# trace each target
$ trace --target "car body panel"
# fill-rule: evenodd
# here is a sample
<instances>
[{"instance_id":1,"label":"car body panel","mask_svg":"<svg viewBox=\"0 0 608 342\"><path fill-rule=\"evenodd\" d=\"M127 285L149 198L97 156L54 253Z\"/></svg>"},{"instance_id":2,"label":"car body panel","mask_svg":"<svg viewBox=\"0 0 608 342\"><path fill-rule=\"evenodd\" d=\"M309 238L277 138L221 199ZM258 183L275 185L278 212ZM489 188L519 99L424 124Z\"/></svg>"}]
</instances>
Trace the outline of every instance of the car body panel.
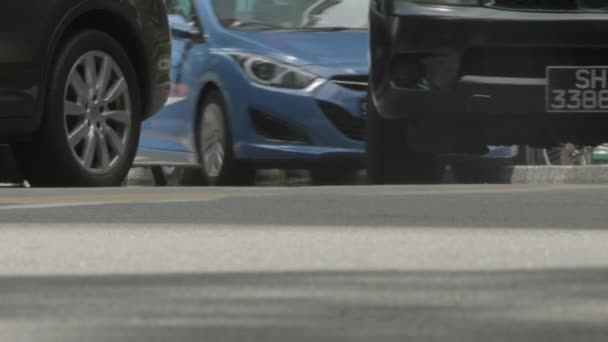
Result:
<instances>
[{"instance_id":1,"label":"car body panel","mask_svg":"<svg viewBox=\"0 0 608 342\"><path fill-rule=\"evenodd\" d=\"M169 34L163 0L25 0L21 1L4 1L0 6L0 107L0 139L22 138L34 132L42 121L43 109L46 94L45 90L53 60L62 41L70 31L71 25L84 15L103 12L117 17L131 28L133 36L138 38L132 42L141 53L141 58L133 62L141 79L142 93L145 117L157 111L165 101L168 92L169 78L166 65L169 58Z\"/></svg>"},{"instance_id":2,"label":"car body panel","mask_svg":"<svg viewBox=\"0 0 608 342\"><path fill-rule=\"evenodd\" d=\"M372 8L370 12L371 62L371 82L372 98L381 116L387 119L405 119L412 122L409 138L411 145L415 150L433 152L455 152L478 148L485 145L512 145L556 146L566 140L581 145L596 145L605 141L608 113L593 114L574 112L557 115L546 112L546 68L550 66L606 65L608 38L608 13L604 10L578 11L521 10L475 6L442 6L404 1L397 1L394 13L386 14ZM408 57L425 66L424 75L430 85L427 89L395 84L395 65L406 65ZM520 5L544 2L512 2Z\"/></svg>"},{"instance_id":3,"label":"car body panel","mask_svg":"<svg viewBox=\"0 0 608 342\"><path fill-rule=\"evenodd\" d=\"M24 0L22 1L5 1L0 6L0 118L19 118L32 116L39 97L42 80L44 55L46 55L45 44L48 39L47 31L53 22L51 14L56 4L50 1Z\"/></svg>"}]
</instances>

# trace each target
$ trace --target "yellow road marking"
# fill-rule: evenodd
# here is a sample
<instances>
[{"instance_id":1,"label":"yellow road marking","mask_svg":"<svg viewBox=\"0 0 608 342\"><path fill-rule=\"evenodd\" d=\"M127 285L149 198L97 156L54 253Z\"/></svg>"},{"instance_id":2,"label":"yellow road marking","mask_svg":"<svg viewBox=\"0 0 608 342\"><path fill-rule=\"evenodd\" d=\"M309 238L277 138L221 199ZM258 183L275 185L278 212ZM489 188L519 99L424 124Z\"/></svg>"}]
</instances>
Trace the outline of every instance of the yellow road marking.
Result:
<instances>
[{"instance_id":1,"label":"yellow road marking","mask_svg":"<svg viewBox=\"0 0 608 342\"><path fill-rule=\"evenodd\" d=\"M580 190L608 190L608 185L558 185L552 186L547 186L528 187L524 188L507 186L499 188L488 188L478 189L462 188L440 189L430 189L408 190L401 191L397 189L393 191L362 193L356 193L351 195L360 196L405 196L428 195L455 195L478 194L504 194L539 193Z\"/></svg>"},{"instance_id":2,"label":"yellow road marking","mask_svg":"<svg viewBox=\"0 0 608 342\"><path fill-rule=\"evenodd\" d=\"M190 193L176 192L174 193L158 193L114 194L88 194L49 196L5 197L0 197L0 204L46 204L63 203L67 204L84 202L87 203L105 203L112 204L135 203L164 202L180 201L189 202L216 200L232 197L245 197L252 196L245 194L213 193Z\"/></svg>"},{"instance_id":3,"label":"yellow road marking","mask_svg":"<svg viewBox=\"0 0 608 342\"><path fill-rule=\"evenodd\" d=\"M165 202L192 202L218 200L227 198L262 197L281 195L289 195L294 196L301 195L328 194L327 189L321 188L316 192L308 188L300 193L301 188L285 188L280 191L258 191L244 188L242 192L154 192L97 194L93 193L66 195L44 195L6 196L0 197L0 205L30 205L90 203L115 204ZM604 191L608 190L608 185L546 185L527 187L505 186L478 188L453 187L447 188L430 187L426 189L387 189L383 191L373 191L378 189L362 187L356 189L361 191L330 192L332 195L345 196L371 197L384 196L427 196L491 194L519 194L585 190L599 190Z\"/></svg>"}]
</instances>

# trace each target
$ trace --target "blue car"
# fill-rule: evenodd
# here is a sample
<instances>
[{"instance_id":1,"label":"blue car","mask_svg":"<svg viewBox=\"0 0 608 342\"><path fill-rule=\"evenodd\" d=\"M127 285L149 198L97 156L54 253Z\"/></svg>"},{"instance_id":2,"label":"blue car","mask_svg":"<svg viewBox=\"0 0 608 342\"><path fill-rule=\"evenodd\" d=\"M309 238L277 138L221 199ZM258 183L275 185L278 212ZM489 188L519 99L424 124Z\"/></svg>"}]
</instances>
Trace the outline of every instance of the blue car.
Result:
<instances>
[{"instance_id":1,"label":"blue car","mask_svg":"<svg viewBox=\"0 0 608 342\"><path fill-rule=\"evenodd\" d=\"M365 154L364 135L368 74L368 0L167 0L172 36L172 94L164 109L144 123L136 165L143 166L165 165L169 176L180 178L178 182L217 185L244 184L253 182L257 168L308 168L316 181L329 182L346 179L362 167Z\"/></svg>"}]
</instances>

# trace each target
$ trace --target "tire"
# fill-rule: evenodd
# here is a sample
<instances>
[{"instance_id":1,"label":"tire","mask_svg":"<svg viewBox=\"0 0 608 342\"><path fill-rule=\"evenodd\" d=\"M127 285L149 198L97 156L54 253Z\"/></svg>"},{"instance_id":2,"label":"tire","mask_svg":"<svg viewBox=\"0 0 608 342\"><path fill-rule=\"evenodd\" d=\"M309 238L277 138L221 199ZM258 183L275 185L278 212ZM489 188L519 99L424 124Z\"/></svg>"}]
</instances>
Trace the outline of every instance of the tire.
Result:
<instances>
[{"instance_id":1,"label":"tire","mask_svg":"<svg viewBox=\"0 0 608 342\"><path fill-rule=\"evenodd\" d=\"M438 184L442 179L444 169L443 164L439 162L436 156L431 154L415 153L410 150L407 140L408 129L407 120L386 120L381 117L370 98L369 103L366 134L367 138L368 176L370 182L377 185L390 184Z\"/></svg>"},{"instance_id":2,"label":"tire","mask_svg":"<svg viewBox=\"0 0 608 342\"><path fill-rule=\"evenodd\" d=\"M34 186L97 187L119 186L126 177L134 159L139 138L142 108L137 78L132 64L127 54L118 42L110 36L100 31L86 30L74 34L63 43L52 65L41 128L35 133L31 142L13 146L19 167L25 178Z\"/></svg>"},{"instance_id":3,"label":"tire","mask_svg":"<svg viewBox=\"0 0 608 342\"><path fill-rule=\"evenodd\" d=\"M462 184L497 184L508 183L508 177L505 172L505 168L513 164L505 162L501 163L495 162L479 162L475 163L471 162L463 162L461 163L451 163L452 171L457 181Z\"/></svg>"},{"instance_id":4,"label":"tire","mask_svg":"<svg viewBox=\"0 0 608 342\"><path fill-rule=\"evenodd\" d=\"M205 95L197 123L196 139L197 143L197 152L201 167L196 169L184 169L183 182L191 185L198 184L213 186L250 185L255 184L256 170L244 162L234 159L233 142L226 110L225 102L219 91L213 90ZM205 152L211 152L209 147L210 141L215 141L215 149L221 149L222 153L217 153L217 157L222 156L221 163L211 158L212 154Z\"/></svg>"},{"instance_id":5,"label":"tire","mask_svg":"<svg viewBox=\"0 0 608 342\"><path fill-rule=\"evenodd\" d=\"M337 167L336 168L326 167L316 167L309 170L313 184L321 186L342 185L351 185L356 183L358 174L358 169L353 169L347 168L345 169Z\"/></svg>"},{"instance_id":6,"label":"tire","mask_svg":"<svg viewBox=\"0 0 608 342\"><path fill-rule=\"evenodd\" d=\"M172 187L189 186L200 186L204 185L204 180L202 175L200 169L191 167L165 166L156 166L151 169L155 175L155 179L159 179L161 181L155 181L157 186L168 186Z\"/></svg>"},{"instance_id":7,"label":"tire","mask_svg":"<svg viewBox=\"0 0 608 342\"><path fill-rule=\"evenodd\" d=\"M16 164L14 160L13 153L9 146L5 145L0 145L0 165L3 165L0 168L0 183L20 183L23 181L16 166Z\"/></svg>"},{"instance_id":8,"label":"tire","mask_svg":"<svg viewBox=\"0 0 608 342\"><path fill-rule=\"evenodd\" d=\"M182 167L164 166L152 166L151 169L154 180L155 186L170 186L172 187L181 186L184 170Z\"/></svg>"}]
</instances>

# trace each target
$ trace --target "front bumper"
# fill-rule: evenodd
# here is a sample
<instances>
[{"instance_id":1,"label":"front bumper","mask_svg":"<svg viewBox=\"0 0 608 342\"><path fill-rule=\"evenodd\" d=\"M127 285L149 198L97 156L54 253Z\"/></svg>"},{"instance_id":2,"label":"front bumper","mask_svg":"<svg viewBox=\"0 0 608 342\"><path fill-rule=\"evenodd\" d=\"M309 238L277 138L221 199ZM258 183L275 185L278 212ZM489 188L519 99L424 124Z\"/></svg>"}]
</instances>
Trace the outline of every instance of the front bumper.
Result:
<instances>
[{"instance_id":1,"label":"front bumper","mask_svg":"<svg viewBox=\"0 0 608 342\"><path fill-rule=\"evenodd\" d=\"M466 115L543 115L545 111L545 69L551 65L608 65L608 13L574 13L513 11L481 7L420 5L404 2L395 9L396 15L386 17L372 14L372 61L374 98L381 115L389 117L427 118Z\"/></svg>"},{"instance_id":2,"label":"front bumper","mask_svg":"<svg viewBox=\"0 0 608 342\"><path fill-rule=\"evenodd\" d=\"M237 159L252 162L258 165L273 167L295 167L311 165L318 163L362 166L365 157L364 132L364 122L362 103L366 98L367 92L350 90L328 80L312 92L274 89L247 84L245 90L234 89L233 92L240 94L239 101L231 101L232 124L234 139L234 152Z\"/></svg>"},{"instance_id":3,"label":"front bumper","mask_svg":"<svg viewBox=\"0 0 608 342\"><path fill-rule=\"evenodd\" d=\"M556 114L546 112L546 67L551 66L591 66L608 65L608 13L574 13L519 11L480 7L423 5L402 1L393 15L387 16L372 11L370 18L372 76L371 81L372 97L380 115L388 119L403 118L410 120L410 143L417 149L457 151L468 146L530 144L547 146L566 141L592 145L604 142L608 128L608 113L578 113Z\"/></svg>"}]
</instances>

